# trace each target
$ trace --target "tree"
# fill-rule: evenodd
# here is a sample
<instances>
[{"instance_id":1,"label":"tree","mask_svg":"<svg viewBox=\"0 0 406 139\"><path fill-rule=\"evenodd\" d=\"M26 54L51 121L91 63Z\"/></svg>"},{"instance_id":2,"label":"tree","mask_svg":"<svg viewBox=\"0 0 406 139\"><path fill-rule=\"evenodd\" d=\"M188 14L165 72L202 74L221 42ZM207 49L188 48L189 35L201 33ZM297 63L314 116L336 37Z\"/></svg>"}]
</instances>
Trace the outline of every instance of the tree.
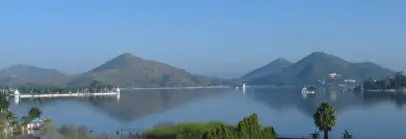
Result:
<instances>
[{"instance_id":1,"label":"tree","mask_svg":"<svg viewBox=\"0 0 406 139\"><path fill-rule=\"evenodd\" d=\"M256 114L252 114L252 115L243 119L238 123L237 127L222 125L220 125L213 129L205 133L203 139L274 139L276 136L275 130L271 127L263 127L261 126L257 115Z\"/></svg>"},{"instance_id":2,"label":"tree","mask_svg":"<svg viewBox=\"0 0 406 139\"><path fill-rule=\"evenodd\" d=\"M321 134L317 131L313 132L315 133L310 134L312 138L313 139L318 139L320 135Z\"/></svg>"},{"instance_id":3,"label":"tree","mask_svg":"<svg viewBox=\"0 0 406 139\"><path fill-rule=\"evenodd\" d=\"M42 129L45 134L54 134L56 131L56 127L52 120L48 118L47 118L43 120L44 124L43 122L45 128Z\"/></svg>"},{"instance_id":4,"label":"tree","mask_svg":"<svg viewBox=\"0 0 406 139\"><path fill-rule=\"evenodd\" d=\"M9 106L10 104L8 100L8 96L6 94L2 93L0 93L0 131L1 135L0 136L10 136L14 135L9 133L13 133L13 127L15 127L18 122L15 120L17 119L13 113L9 111Z\"/></svg>"},{"instance_id":5,"label":"tree","mask_svg":"<svg viewBox=\"0 0 406 139\"><path fill-rule=\"evenodd\" d=\"M337 118L336 119L335 111L330 105L329 103L325 102L324 102L320 104L313 116L315 124L319 129L319 130L324 132L324 139L328 139L328 134L332 129L335 126Z\"/></svg>"},{"instance_id":6,"label":"tree","mask_svg":"<svg viewBox=\"0 0 406 139\"><path fill-rule=\"evenodd\" d=\"M8 111L9 107L9 105L10 105L6 94L2 93L0 93L0 113Z\"/></svg>"},{"instance_id":7,"label":"tree","mask_svg":"<svg viewBox=\"0 0 406 139\"><path fill-rule=\"evenodd\" d=\"M250 116L243 119L238 123L237 128L239 132L240 136L241 139L250 139L259 138L260 129L261 129L259 121L257 114L256 115L255 113Z\"/></svg>"},{"instance_id":8,"label":"tree","mask_svg":"<svg viewBox=\"0 0 406 139\"><path fill-rule=\"evenodd\" d=\"M41 114L42 116L42 111L38 108L31 108L28 112L28 116L31 118L40 118Z\"/></svg>"},{"instance_id":9,"label":"tree","mask_svg":"<svg viewBox=\"0 0 406 139\"><path fill-rule=\"evenodd\" d=\"M387 78L385 79L383 84L384 84L383 88L386 89L390 89L391 87L391 83L389 78Z\"/></svg>"},{"instance_id":10,"label":"tree","mask_svg":"<svg viewBox=\"0 0 406 139\"><path fill-rule=\"evenodd\" d=\"M14 113L10 112L8 112L6 118L10 124L10 125L15 126L18 122L17 123L18 118L16 117Z\"/></svg>"},{"instance_id":11,"label":"tree","mask_svg":"<svg viewBox=\"0 0 406 139\"><path fill-rule=\"evenodd\" d=\"M343 134L343 139L352 139L352 135L346 130L345 131Z\"/></svg>"},{"instance_id":12,"label":"tree","mask_svg":"<svg viewBox=\"0 0 406 139\"><path fill-rule=\"evenodd\" d=\"M20 119L22 123L23 126L28 125L32 120L32 118L28 116L22 116Z\"/></svg>"}]
</instances>

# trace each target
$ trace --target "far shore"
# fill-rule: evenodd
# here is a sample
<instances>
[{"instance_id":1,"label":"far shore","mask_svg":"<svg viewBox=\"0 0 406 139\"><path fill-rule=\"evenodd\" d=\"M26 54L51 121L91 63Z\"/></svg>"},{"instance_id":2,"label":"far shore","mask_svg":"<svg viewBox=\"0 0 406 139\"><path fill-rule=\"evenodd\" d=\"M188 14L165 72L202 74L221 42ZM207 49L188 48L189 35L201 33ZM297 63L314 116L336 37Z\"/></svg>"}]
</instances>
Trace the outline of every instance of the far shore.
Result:
<instances>
[{"instance_id":1,"label":"far shore","mask_svg":"<svg viewBox=\"0 0 406 139\"><path fill-rule=\"evenodd\" d=\"M125 88L119 88L122 90L150 90L171 89L220 89L231 88L235 88L232 86L196 86L194 87L143 87ZM292 88L296 86L284 86L266 85L257 85L251 86L247 85L246 88Z\"/></svg>"},{"instance_id":2,"label":"far shore","mask_svg":"<svg viewBox=\"0 0 406 139\"><path fill-rule=\"evenodd\" d=\"M233 88L229 86L200 86L198 87L159 87L143 88L119 88L122 90L152 90L167 89L211 89L220 88L218 89L223 88Z\"/></svg>"},{"instance_id":3,"label":"far shore","mask_svg":"<svg viewBox=\"0 0 406 139\"><path fill-rule=\"evenodd\" d=\"M392 89L365 89L362 91L371 92L406 92L406 90L402 90Z\"/></svg>"}]
</instances>

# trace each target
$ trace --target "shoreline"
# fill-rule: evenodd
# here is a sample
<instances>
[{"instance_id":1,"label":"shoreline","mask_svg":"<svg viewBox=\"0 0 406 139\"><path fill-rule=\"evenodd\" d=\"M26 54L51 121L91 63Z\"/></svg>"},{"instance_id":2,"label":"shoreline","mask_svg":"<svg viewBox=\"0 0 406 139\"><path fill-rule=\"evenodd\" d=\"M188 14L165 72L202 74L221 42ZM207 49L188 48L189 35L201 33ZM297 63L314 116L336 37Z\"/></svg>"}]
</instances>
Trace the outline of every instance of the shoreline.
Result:
<instances>
[{"instance_id":1,"label":"shoreline","mask_svg":"<svg viewBox=\"0 0 406 139\"><path fill-rule=\"evenodd\" d=\"M122 90L156 90L171 89L214 89L229 88L233 88L229 86L200 86L198 87L149 87L141 88L143 87L137 88L119 88Z\"/></svg>"},{"instance_id":2,"label":"shoreline","mask_svg":"<svg viewBox=\"0 0 406 139\"><path fill-rule=\"evenodd\" d=\"M362 91L371 92L406 92L406 90L402 90L392 89L365 89Z\"/></svg>"}]
</instances>

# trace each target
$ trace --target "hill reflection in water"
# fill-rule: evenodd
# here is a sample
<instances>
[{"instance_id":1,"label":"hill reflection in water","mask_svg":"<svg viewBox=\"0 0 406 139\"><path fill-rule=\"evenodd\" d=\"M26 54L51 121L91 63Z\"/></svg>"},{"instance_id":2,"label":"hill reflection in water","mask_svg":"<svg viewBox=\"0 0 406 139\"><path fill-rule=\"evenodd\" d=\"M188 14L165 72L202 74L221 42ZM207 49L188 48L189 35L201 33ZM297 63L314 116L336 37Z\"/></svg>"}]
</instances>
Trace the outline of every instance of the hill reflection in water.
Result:
<instances>
[{"instance_id":1,"label":"hill reflection in water","mask_svg":"<svg viewBox=\"0 0 406 139\"><path fill-rule=\"evenodd\" d=\"M369 137L386 139L397 138L405 138L406 136L402 129L406 127L405 116L406 118L406 110L403 108L406 103L406 93L368 92L343 92L338 88L320 88L315 95L305 95L300 94L300 88L292 88L288 89L252 89L248 95L253 99L281 113L294 109L307 117L306 120L310 120L307 124L313 124L313 114L318 106L322 102L329 102L335 109L338 116L337 126L332 130L332 134L338 137L346 128L354 133L360 134L359 137ZM300 128L307 128L310 127L298 124L291 124L295 126L288 126L282 123L278 123L281 124L275 127L282 127L282 131L301 130ZM308 133L317 128L313 126L313 129L307 129ZM299 134L306 134L301 131ZM288 133L282 132L286 134L290 134L288 131ZM278 121L273 121L274 123Z\"/></svg>"},{"instance_id":2,"label":"hill reflection in water","mask_svg":"<svg viewBox=\"0 0 406 139\"><path fill-rule=\"evenodd\" d=\"M339 118L336 127L332 130L332 135L339 137L344 130L347 129L355 134L366 135L366 137L397 138L406 138L401 129L406 128L406 121L402 119L406 118L406 110L402 108L406 103L406 95L401 93L378 93L356 92L343 92L338 88L329 87L331 88L318 88L314 96L310 95L304 96L300 93L301 88L247 88L245 91L232 89L207 89L185 90L144 90L123 92L118 100L114 97L109 97L87 98L81 99L77 98L34 100L23 100L18 105L12 104L10 108L20 116L25 115L30 107L39 106L44 112L44 116L49 116L58 124L74 124L78 125L83 124L89 126L93 131L108 132L114 132L118 128L139 128L144 129L149 128L161 122L202 121L222 121L230 123L235 123L242 118L254 112L258 114L263 125L274 125L278 133L290 135L307 135L315 130L312 117L315 110L320 103L326 101L332 104L336 110Z\"/></svg>"},{"instance_id":3,"label":"hill reflection in water","mask_svg":"<svg viewBox=\"0 0 406 139\"><path fill-rule=\"evenodd\" d=\"M172 109L182 105L207 96L217 95L222 93L225 89L199 89L193 90L189 89L179 90L172 90L170 89L166 90L149 90L127 91L123 91L120 96L119 99L115 96L105 96L77 98L57 98L35 99L30 99L20 100L19 104L15 104L10 107L33 107L37 106L42 107L60 103L63 102L68 102L72 104L77 103L88 103L92 105L88 105L109 115L115 119L124 122L129 122L146 115L163 112L163 111ZM18 110L22 108L14 108Z\"/></svg>"},{"instance_id":4,"label":"hill reflection in water","mask_svg":"<svg viewBox=\"0 0 406 139\"><path fill-rule=\"evenodd\" d=\"M296 88L282 89L276 89L263 88L259 89L252 89L251 93L251 98L258 101L262 102L275 109L280 110L287 108L296 108L304 113L305 115L312 116L315 110L321 102L328 102L335 108L337 113L339 114L344 112L348 109L356 108L357 107L368 108L372 107L381 103L394 103L394 106L399 109L403 109L403 107L406 103L406 93L398 93L376 92L343 92L337 88L322 88L318 90L316 95L304 95L300 94L300 89Z\"/></svg>"}]
</instances>

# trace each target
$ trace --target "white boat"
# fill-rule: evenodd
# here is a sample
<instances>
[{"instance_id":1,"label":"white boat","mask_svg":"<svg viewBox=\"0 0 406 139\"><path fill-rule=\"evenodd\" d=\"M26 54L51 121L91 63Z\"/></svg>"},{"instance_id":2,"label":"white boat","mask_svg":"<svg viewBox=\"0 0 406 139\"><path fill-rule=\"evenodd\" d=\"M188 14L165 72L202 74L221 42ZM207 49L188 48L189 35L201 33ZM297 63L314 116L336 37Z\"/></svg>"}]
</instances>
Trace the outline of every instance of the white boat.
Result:
<instances>
[{"instance_id":1,"label":"white boat","mask_svg":"<svg viewBox=\"0 0 406 139\"><path fill-rule=\"evenodd\" d=\"M303 87L305 88L302 88L301 93L304 94L313 94L316 92L314 90L310 91L309 91L307 87Z\"/></svg>"}]
</instances>

